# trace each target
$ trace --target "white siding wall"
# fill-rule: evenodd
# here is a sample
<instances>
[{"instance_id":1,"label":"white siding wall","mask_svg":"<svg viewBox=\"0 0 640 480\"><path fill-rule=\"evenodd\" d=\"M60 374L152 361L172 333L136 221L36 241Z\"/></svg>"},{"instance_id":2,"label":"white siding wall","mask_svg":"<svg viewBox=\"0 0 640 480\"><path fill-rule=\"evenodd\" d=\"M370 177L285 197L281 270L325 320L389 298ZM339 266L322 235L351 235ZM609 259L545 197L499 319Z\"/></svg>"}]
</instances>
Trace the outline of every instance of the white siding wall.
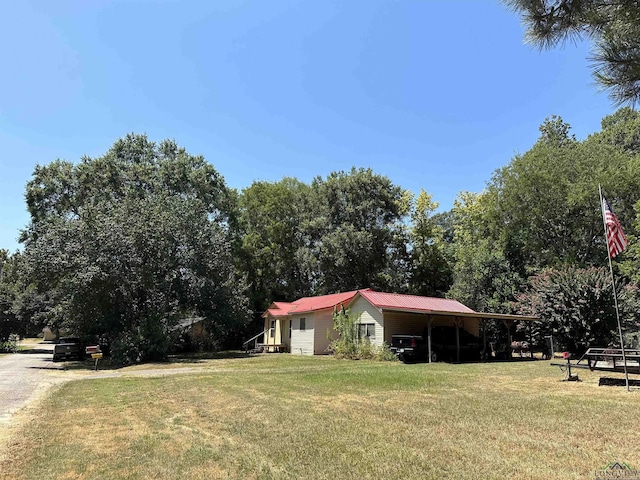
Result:
<instances>
[{"instance_id":1,"label":"white siding wall","mask_svg":"<svg viewBox=\"0 0 640 480\"><path fill-rule=\"evenodd\" d=\"M328 332L332 340L338 337L337 333L333 328L333 309L320 311L315 312L314 321L315 332L314 339L314 354L326 354L330 341L327 334Z\"/></svg>"},{"instance_id":2,"label":"white siding wall","mask_svg":"<svg viewBox=\"0 0 640 480\"><path fill-rule=\"evenodd\" d=\"M371 338L371 343L374 345L381 346L384 341L390 344L390 337L387 341L384 330L384 321L382 313L366 299L360 296L355 301L349 308L351 313L359 317L358 322L365 324L374 324L375 332L375 338Z\"/></svg>"},{"instance_id":3,"label":"white siding wall","mask_svg":"<svg viewBox=\"0 0 640 480\"><path fill-rule=\"evenodd\" d=\"M306 313L308 314L293 315L291 318L292 323L291 344L291 353L293 354L314 355L314 313ZM300 319L305 317L306 329L303 331L300 330Z\"/></svg>"}]
</instances>

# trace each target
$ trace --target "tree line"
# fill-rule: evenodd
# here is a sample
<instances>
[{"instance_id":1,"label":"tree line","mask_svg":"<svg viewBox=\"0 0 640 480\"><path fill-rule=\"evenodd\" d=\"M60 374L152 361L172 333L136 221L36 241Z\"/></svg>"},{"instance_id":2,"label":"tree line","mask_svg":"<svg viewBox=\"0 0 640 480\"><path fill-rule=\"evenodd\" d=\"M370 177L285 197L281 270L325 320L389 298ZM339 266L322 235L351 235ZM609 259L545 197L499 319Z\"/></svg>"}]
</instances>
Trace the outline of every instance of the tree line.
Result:
<instances>
[{"instance_id":1,"label":"tree line","mask_svg":"<svg viewBox=\"0 0 640 480\"><path fill-rule=\"evenodd\" d=\"M36 168L24 194L31 220L21 233L22 251L0 254L0 342L11 333L25 333L48 325L86 336L107 338L115 358L124 364L166 357L182 319L201 318L208 333L207 348L238 347L238 341L260 331L261 314L271 302L369 287L384 291L454 298L479 311L535 314L543 319L532 327L536 337L553 334L563 347L580 350L591 344L615 342L612 288L607 279L607 257L598 193L600 183L630 239L630 247L614 262L627 334L636 333L640 251L635 241L640 227L640 115L625 107L602 120L602 130L578 141L562 118L550 117L540 127L540 136L531 149L495 172L482 193L460 192L451 210L438 213L438 203L424 189L416 195L369 169L354 168L304 182L289 177L276 182L257 181L240 192L228 188L221 174L204 158L192 155L172 141L153 142L143 135L131 134L117 141L104 155L75 163L59 160Z\"/></svg>"}]
</instances>

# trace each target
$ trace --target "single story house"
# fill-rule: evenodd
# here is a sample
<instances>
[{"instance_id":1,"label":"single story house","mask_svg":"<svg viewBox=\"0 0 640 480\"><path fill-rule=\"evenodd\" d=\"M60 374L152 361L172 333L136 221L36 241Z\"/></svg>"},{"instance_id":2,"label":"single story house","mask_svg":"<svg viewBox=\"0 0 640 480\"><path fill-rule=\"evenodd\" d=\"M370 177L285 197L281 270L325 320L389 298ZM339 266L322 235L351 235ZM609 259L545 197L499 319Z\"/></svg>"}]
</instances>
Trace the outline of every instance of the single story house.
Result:
<instances>
[{"instance_id":1,"label":"single story house","mask_svg":"<svg viewBox=\"0 0 640 480\"><path fill-rule=\"evenodd\" d=\"M370 289L363 289L336 294L302 298L293 302L273 302L264 314L263 349L268 352L277 351L285 351L295 354L310 355L327 353L330 341L338 336L333 327L333 313L335 308L346 307L358 318L360 335L367 338L374 345L390 344L392 335L399 334L422 335L427 330L429 349L430 345L431 326L454 326L476 336L480 336L480 326L487 320L504 321L510 333L513 322L517 320L534 320L538 318L526 316L476 312L456 300L381 292ZM486 336L484 339L486 351Z\"/></svg>"}]
</instances>

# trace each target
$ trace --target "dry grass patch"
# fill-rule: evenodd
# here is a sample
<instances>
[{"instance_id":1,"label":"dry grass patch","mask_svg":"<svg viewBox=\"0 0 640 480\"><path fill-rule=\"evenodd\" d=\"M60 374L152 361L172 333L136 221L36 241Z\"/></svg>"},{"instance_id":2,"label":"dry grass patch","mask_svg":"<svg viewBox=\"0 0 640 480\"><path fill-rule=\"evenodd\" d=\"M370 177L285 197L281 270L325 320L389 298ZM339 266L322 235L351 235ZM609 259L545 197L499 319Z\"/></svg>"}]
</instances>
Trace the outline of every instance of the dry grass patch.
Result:
<instances>
[{"instance_id":1,"label":"dry grass patch","mask_svg":"<svg viewBox=\"0 0 640 480\"><path fill-rule=\"evenodd\" d=\"M640 392L626 393L623 388L597 387L597 376L586 371L580 383L563 383L561 373L544 362L457 365L439 364L409 365L274 355L245 359L222 359L219 364L207 364L211 371L158 378L126 378L78 381L66 385L46 402L41 414L10 447L10 459L0 466L0 478L108 478L112 479L257 478L377 479L382 478L593 478L593 471L614 460L640 467L640 420L637 413L640 402Z\"/></svg>"}]
</instances>

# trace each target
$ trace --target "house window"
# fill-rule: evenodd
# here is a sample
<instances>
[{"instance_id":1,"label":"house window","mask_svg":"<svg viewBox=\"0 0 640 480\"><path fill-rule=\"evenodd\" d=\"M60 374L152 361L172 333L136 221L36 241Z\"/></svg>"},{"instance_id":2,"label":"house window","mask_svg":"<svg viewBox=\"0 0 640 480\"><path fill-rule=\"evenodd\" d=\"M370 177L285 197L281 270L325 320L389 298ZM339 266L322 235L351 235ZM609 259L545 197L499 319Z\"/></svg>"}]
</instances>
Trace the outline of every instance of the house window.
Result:
<instances>
[{"instance_id":1,"label":"house window","mask_svg":"<svg viewBox=\"0 0 640 480\"><path fill-rule=\"evenodd\" d=\"M270 336L273 337L275 336L275 320L271 320L270 332Z\"/></svg>"},{"instance_id":2,"label":"house window","mask_svg":"<svg viewBox=\"0 0 640 480\"><path fill-rule=\"evenodd\" d=\"M300 330L302 331L306 330L306 318L300 318Z\"/></svg>"},{"instance_id":3,"label":"house window","mask_svg":"<svg viewBox=\"0 0 640 480\"><path fill-rule=\"evenodd\" d=\"M371 323L361 324L363 323L359 324L359 338L362 339L366 338L370 339L374 339L375 337L375 324Z\"/></svg>"}]
</instances>

